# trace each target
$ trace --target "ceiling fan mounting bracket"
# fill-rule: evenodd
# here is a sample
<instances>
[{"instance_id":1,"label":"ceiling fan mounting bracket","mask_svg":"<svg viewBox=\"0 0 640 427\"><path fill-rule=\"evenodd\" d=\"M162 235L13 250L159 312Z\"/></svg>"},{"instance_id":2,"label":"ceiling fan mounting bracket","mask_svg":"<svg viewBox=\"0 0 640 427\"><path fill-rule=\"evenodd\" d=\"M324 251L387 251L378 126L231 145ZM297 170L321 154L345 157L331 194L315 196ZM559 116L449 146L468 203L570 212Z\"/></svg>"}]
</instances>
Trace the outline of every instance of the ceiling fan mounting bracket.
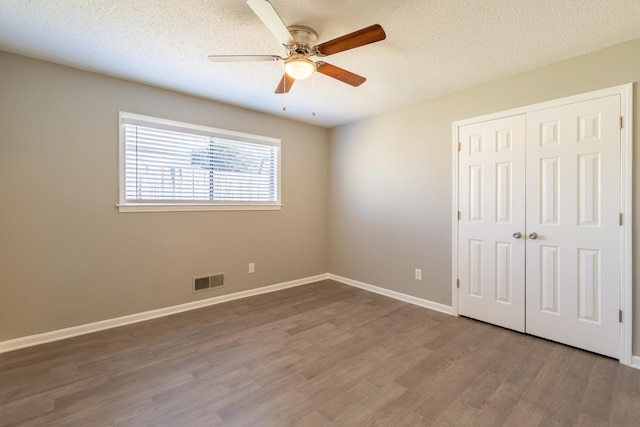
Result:
<instances>
[{"instance_id":1,"label":"ceiling fan mounting bracket","mask_svg":"<svg viewBox=\"0 0 640 427\"><path fill-rule=\"evenodd\" d=\"M327 55L321 52L318 46L314 46L312 50L313 50L312 55L315 56L322 57L326 57Z\"/></svg>"}]
</instances>

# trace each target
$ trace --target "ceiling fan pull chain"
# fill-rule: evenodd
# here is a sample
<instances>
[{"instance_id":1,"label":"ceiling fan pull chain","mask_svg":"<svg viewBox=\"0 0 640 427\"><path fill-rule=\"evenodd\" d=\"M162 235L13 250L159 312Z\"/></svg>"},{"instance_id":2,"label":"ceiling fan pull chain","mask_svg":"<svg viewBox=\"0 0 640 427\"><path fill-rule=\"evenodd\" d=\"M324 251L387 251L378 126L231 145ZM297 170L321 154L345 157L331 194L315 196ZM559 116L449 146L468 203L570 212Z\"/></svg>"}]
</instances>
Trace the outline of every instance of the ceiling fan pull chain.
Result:
<instances>
[{"instance_id":1,"label":"ceiling fan pull chain","mask_svg":"<svg viewBox=\"0 0 640 427\"><path fill-rule=\"evenodd\" d=\"M315 75L315 71L312 75L312 114L311 112L312 117L316 117L316 88Z\"/></svg>"},{"instance_id":2,"label":"ceiling fan pull chain","mask_svg":"<svg viewBox=\"0 0 640 427\"><path fill-rule=\"evenodd\" d=\"M286 105L287 95L286 89L283 93L283 106L282 111L285 112L287 111ZM285 64L283 61L283 67L282 65L283 73L283 79L284 87L286 87L286 80L288 77L285 71Z\"/></svg>"}]
</instances>

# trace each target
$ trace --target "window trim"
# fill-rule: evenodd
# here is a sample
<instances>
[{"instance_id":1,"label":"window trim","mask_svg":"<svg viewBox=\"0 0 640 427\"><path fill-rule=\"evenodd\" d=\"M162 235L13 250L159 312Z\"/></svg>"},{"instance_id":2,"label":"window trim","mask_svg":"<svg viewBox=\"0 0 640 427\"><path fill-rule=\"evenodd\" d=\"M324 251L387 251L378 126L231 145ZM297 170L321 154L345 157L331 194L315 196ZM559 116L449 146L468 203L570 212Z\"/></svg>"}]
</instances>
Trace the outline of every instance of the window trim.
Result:
<instances>
[{"instance_id":1,"label":"window trim","mask_svg":"<svg viewBox=\"0 0 640 427\"><path fill-rule=\"evenodd\" d=\"M119 135L118 162L119 188L119 202L116 206L120 212L134 212L211 211L269 210L282 210L281 196L281 139L222 129L155 117L119 111L118 119ZM125 124L135 124L145 126L152 125L160 129L199 134L229 140L236 140L240 142L249 142L278 147L277 193L278 199L274 202L230 201L188 201L184 203L147 203L143 202L135 203L127 203L126 196L126 147Z\"/></svg>"}]
</instances>

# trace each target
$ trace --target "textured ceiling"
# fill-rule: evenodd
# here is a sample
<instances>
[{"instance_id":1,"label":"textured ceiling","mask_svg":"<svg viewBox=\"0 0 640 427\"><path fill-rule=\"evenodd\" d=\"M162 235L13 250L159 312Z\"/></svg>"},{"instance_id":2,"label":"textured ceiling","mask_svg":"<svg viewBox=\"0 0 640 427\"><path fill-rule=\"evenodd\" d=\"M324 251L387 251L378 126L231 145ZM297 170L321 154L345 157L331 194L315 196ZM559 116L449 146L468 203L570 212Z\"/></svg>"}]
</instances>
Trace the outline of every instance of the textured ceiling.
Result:
<instances>
[{"instance_id":1,"label":"textured ceiling","mask_svg":"<svg viewBox=\"0 0 640 427\"><path fill-rule=\"evenodd\" d=\"M288 95L273 94L282 73L282 62L212 63L206 59L209 54L284 54L284 49L243 0L28 0L0 0L0 49L79 68L141 82L328 127L334 126L493 80L640 37L640 0L322 0L271 0L286 25L308 25L317 31L322 42L376 23L384 27L388 37L384 41L327 57L325 61L367 77L364 85L355 88L322 75L296 83Z\"/></svg>"}]
</instances>

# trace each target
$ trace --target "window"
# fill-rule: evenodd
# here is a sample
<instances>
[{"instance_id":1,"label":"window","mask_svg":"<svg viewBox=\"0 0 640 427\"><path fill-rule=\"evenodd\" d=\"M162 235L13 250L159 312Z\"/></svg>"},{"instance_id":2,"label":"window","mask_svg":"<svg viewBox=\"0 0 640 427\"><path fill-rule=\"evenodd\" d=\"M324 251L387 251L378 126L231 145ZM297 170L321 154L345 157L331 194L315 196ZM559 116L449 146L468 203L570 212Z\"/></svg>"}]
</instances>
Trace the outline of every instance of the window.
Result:
<instances>
[{"instance_id":1,"label":"window","mask_svg":"<svg viewBox=\"0 0 640 427\"><path fill-rule=\"evenodd\" d=\"M216 210L231 209L280 209L280 140L276 139L120 112L120 211Z\"/></svg>"}]
</instances>

